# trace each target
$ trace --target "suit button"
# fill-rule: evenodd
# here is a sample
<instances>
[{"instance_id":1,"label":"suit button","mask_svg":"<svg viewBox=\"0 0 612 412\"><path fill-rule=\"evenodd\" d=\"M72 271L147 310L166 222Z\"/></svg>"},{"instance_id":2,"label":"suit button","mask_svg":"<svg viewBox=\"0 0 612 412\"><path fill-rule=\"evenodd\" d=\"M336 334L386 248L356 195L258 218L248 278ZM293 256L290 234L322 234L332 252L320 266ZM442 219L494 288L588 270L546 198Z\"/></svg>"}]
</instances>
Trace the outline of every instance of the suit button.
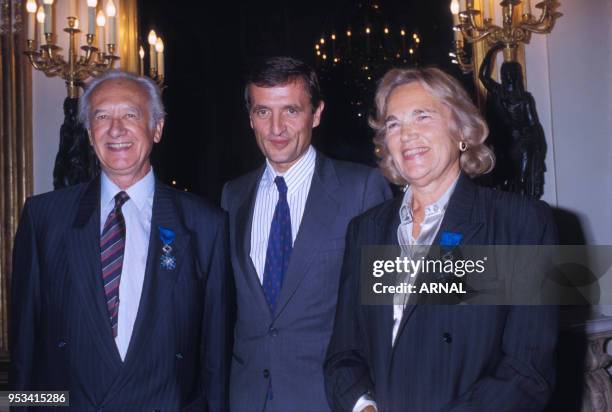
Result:
<instances>
[{"instance_id":1,"label":"suit button","mask_svg":"<svg viewBox=\"0 0 612 412\"><path fill-rule=\"evenodd\" d=\"M269 335L273 337L276 337L278 334L278 329L274 328L270 328L269 331Z\"/></svg>"},{"instance_id":2,"label":"suit button","mask_svg":"<svg viewBox=\"0 0 612 412\"><path fill-rule=\"evenodd\" d=\"M446 332L441 336L443 337L443 341L447 343L451 343L452 341L452 336L447 332Z\"/></svg>"},{"instance_id":3,"label":"suit button","mask_svg":"<svg viewBox=\"0 0 612 412\"><path fill-rule=\"evenodd\" d=\"M263 372L263 376L265 379L269 378L270 374L270 373L268 369L264 369Z\"/></svg>"},{"instance_id":4,"label":"suit button","mask_svg":"<svg viewBox=\"0 0 612 412\"><path fill-rule=\"evenodd\" d=\"M183 358L183 354L180 352L179 352L175 354L175 358L178 360L182 360Z\"/></svg>"},{"instance_id":5,"label":"suit button","mask_svg":"<svg viewBox=\"0 0 612 412\"><path fill-rule=\"evenodd\" d=\"M66 345L67 347L67 342L66 342L62 340L58 341L57 345L58 349L59 347L60 349L65 347Z\"/></svg>"}]
</instances>

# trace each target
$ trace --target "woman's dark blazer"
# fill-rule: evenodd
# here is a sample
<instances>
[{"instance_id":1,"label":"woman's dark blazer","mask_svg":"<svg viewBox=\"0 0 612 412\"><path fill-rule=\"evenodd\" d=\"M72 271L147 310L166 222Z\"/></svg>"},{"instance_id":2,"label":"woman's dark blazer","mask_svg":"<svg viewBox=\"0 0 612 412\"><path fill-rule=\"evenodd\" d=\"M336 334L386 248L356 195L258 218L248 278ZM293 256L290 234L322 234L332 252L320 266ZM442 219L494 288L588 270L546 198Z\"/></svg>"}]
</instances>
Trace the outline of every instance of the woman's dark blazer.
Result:
<instances>
[{"instance_id":1,"label":"woman's dark blazer","mask_svg":"<svg viewBox=\"0 0 612 412\"><path fill-rule=\"evenodd\" d=\"M360 396L367 393L376 401L379 412L478 411L542 411L553 389L555 372L555 350L558 332L558 311L554 306L407 305L393 347L392 342L393 306L369 306L360 304L360 249L362 245L396 244L401 196L384 203L355 218L349 226L334 330L325 365L326 387L329 401L334 411L351 411ZM434 244L439 244L440 234L446 232L461 233L463 245L536 245L557 243L556 229L550 209L544 202L531 200L515 195L476 186L465 174L461 174Z\"/></svg>"}]
</instances>

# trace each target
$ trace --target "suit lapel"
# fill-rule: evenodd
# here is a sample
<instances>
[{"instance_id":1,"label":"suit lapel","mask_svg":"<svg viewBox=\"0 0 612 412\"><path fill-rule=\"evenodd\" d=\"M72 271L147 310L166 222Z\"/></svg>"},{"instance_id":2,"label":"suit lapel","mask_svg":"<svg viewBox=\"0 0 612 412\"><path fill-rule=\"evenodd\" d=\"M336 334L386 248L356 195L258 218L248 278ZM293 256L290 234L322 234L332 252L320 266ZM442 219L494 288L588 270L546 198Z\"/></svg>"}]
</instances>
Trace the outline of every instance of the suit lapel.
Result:
<instances>
[{"instance_id":1,"label":"suit lapel","mask_svg":"<svg viewBox=\"0 0 612 412\"><path fill-rule=\"evenodd\" d=\"M156 180L156 185L153 206L147 260L142 293L128 351L126 355L126 364L132 363L148 342L148 337L153 331L161 316L167 313L168 309L172 307L172 297L174 284L181 273L182 263L185 257L185 253L189 251L190 236L182 224L180 211L177 207L171 190ZM176 265L175 269L165 269L161 267L162 243L159 232L159 227L171 229L176 236L172 246L171 254L175 257Z\"/></svg>"},{"instance_id":2,"label":"suit lapel","mask_svg":"<svg viewBox=\"0 0 612 412\"><path fill-rule=\"evenodd\" d=\"M266 315L271 316L268 304L262 289L256 270L250 257L252 223L256 197L260 180L265 168L265 164L255 175L253 180L249 182L246 188L246 195L243 199L243 203L238 208L236 214L236 231L234 236L236 245L236 255L240 268L240 273L245 277L245 281L250 289L259 306L263 310Z\"/></svg>"},{"instance_id":3,"label":"suit lapel","mask_svg":"<svg viewBox=\"0 0 612 412\"><path fill-rule=\"evenodd\" d=\"M375 227L376 233L373 241L369 243L376 245L384 245L388 247L399 246L397 235L397 229L400 223L399 211L403 197L399 195L383 210L375 217ZM384 305L372 306L369 308L374 314L376 329L370 332L379 338L380 342L378 346L384 350L380 359L388 362L391 357L391 343L393 327L393 306L389 304Z\"/></svg>"},{"instance_id":4,"label":"suit lapel","mask_svg":"<svg viewBox=\"0 0 612 412\"><path fill-rule=\"evenodd\" d=\"M476 185L471 181L469 177L462 172L457 183L455 190L451 197L440 228L433 243L435 245L439 245L442 233L447 232L453 232L462 234L461 244L474 244L474 238L483 224L476 215L474 217L473 208L475 203L476 189Z\"/></svg>"},{"instance_id":5,"label":"suit lapel","mask_svg":"<svg viewBox=\"0 0 612 412\"><path fill-rule=\"evenodd\" d=\"M303 216L293 248L288 268L283 281L276 312L275 317L279 315L292 297L314 260L314 256L321 246L321 233L325 233L332 225L338 213L339 203L332 195L340 185L332 162L318 152L314 172L305 207Z\"/></svg>"},{"instance_id":6,"label":"suit lapel","mask_svg":"<svg viewBox=\"0 0 612 412\"><path fill-rule=\"evenodd\" d=\"M122 365L120 356L113 338L106 305L102 277L100 257L100 177L90 182L80 200L76 217L72 228L67 235L67 249L70 254L70 265L73 280L81 292L83 301L82 307L88 313L92 323L91 327L97 338L93 340L99 345L100 352L108 362L118 368Z\"/></svg>"},{"instance_id":7,"label":"suit lapel","mask_svg":"<svg viewBox=\"0 0 612 412\"><path fill-rule=\"evenodd\" d=\"M473 244L476 236L483 225L484 224L474 217L473 210L476 192L476 185L472 182L468 176L461 172L458 182L448 204L443 220L434 240L433 245L439 245L442 233L447 232L462 233L462 239L460 244ZM406 324L418 306L418 304L408 304L405 308L397 334L396 343L399 339L404 329ZM423 281L419 275L416 280L417 288Z\"/></svg>"}]
</instances>

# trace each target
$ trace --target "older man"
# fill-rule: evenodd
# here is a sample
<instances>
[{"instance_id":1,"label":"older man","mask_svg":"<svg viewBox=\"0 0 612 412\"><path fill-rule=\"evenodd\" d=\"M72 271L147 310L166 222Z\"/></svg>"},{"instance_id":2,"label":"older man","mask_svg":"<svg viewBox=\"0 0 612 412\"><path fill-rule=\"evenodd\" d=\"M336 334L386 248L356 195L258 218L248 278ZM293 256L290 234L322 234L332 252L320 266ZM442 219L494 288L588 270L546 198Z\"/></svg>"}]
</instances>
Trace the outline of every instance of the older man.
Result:
<instances>
[{"instance_id":1,"label":"older man","mask_svg":"<svg viewBox=\"0 0 612 412\"><path fill-rule=\"evenodd\" d=\"M321 99L316 73L303 63L287 57L266 59L257 65L249 76L245 92L250 121L258 146L267 159L262 167L226 185L223 194L222 205L230 214L230 239L237 296L237 319L231 377L230 402L232 411L330 411L324 388L323 365L326 350L332 331L346 228L352 218L391 196L389 186L376 170L359 165L331 160L313 149L311 143L312 130L319 124L324 105Z\"/></svg>"},{"instance_id":2,"label":"older man","mask_svg":"<svg viewBox=\"0 0 612 412\"><path fill-rule=\"evenodd\" d=\"M91 182L30 198L25 205L15 242L12 282L11 318L11 386L16 390L70 390L70 405L75 410L134 411L139 410L203 410L220 411L226 408L227 285L226 225L223 213L195 196L169 188L156 180L149 159L153 145L160 141L164 122L164 112L159 90L150 79L116 71L107 73L91 82L81 100L80 114L102 169L101 175Z\"/></svg>"}]
</instances>

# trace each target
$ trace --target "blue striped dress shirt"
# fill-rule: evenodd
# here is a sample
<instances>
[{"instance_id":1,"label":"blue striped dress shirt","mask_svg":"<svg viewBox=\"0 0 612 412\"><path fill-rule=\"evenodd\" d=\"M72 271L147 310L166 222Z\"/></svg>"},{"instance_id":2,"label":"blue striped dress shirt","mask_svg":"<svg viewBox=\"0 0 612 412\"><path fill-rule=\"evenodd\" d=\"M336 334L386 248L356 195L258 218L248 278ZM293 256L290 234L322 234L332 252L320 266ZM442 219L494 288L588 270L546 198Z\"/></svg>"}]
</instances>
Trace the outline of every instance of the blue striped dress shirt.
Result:
<instances>
[{"instance_id":1,"label":"blue striped dress shirt","mask_svg":"<svg viewBox=\"0 0 612 412\"><path fill-rule=\"evenodd\" d=\"M270 229L275 208L278 201L278 191L274 182L275 176L283 176L288 187L287 198L290 212L292 231L292 242L295 242L303 215L314 172L316 157L316 151L310 145L305 154L292 166L284 173L277 173L267 159L266 167L259 184L254 207L251 235L251 245L250 256L261 284L263 278L267 247Z\"/></svg>"}]
</instances>

